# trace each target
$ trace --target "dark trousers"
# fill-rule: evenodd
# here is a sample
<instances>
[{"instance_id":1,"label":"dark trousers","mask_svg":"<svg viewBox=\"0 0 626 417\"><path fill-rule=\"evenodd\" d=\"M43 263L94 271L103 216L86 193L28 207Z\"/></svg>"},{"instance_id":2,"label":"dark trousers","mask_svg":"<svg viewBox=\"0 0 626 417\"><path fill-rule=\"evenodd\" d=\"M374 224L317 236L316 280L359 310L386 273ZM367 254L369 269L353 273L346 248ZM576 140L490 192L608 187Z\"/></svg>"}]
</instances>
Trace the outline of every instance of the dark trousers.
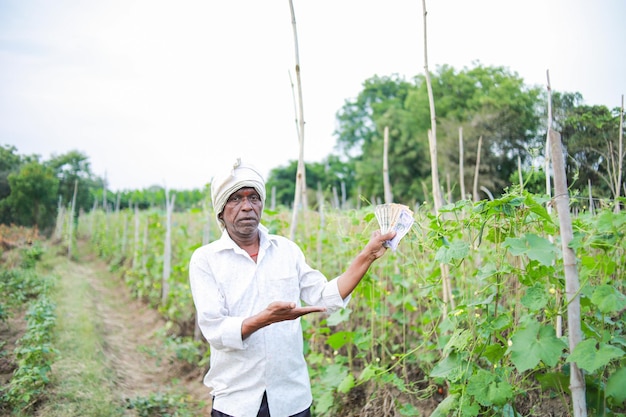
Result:
<instances>
[{"instance_id":1,"label":"dark trousers","mask_svg":"<svg viewBox=\"0 0 626 417\"><path fill-rule=\"evenodd\" d=\"M266 392L264 394L261 405L258 412L257 417L271 417L269 411ZM210 412L212 417L234 417L214 409ZM306 408L308 409L289 417L311 417L310 408Z\"/></svg>"}]
</instances>

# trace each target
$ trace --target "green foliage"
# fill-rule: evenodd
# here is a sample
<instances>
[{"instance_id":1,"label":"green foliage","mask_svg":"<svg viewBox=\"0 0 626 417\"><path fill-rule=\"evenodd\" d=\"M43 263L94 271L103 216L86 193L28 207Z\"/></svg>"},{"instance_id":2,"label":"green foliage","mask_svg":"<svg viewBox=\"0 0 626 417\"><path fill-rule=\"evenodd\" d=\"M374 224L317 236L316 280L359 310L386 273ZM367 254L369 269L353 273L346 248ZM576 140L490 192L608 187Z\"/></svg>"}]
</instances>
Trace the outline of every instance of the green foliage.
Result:
<instances>
[{"instance_id":1,"label":"green foliage","mask_svg":"<svg viewBox=\"0 0 626 417\"><path fill-rule=\"evenodd\" d=\"M364 401L384 401L380 392L400 393L394 399L397 413L414 416L420 409L420 400L432 396L434 384L446 386L449 393L432 415L478 416L521 416L525 398L528 391L541 390L543 396L568 396L569 363L574 360L586 371L591 410L604 403L609 411L619 413L625 356L626 340L623 322L626 254L625 213L604 210L593 215L584 212L574 217L575 236L571 246L576 252L581 283L582 326L586 341L570 353L564 336L556 335L558 317L566 317L565 284L556 216L547 210L548 199L542 196L512 191L495 200L473 203L465 200L443 207L439 216L432 215L426 206L415 210L415 227L403 240L399 248L374 264L353 294L349 307L328 317L303 317L305 347L315 400L314 411L319 416L341 415L354 391L363 390L373 393ZM126 236L133 236L134 221L124 220L125 213L92 213L80 223L82 233L93 226L91 239L104 257L117 262L133 292L155 304L170 323L169 332L180 332L168 340L175 355L191 362L206 363L196 344L188 341L194 324L194 310L187 283L187 263L193 249L199 245L208 218L212 241L220 235L208 212L191 212L174 215L172 274L170 278L170 298L161 301L163 211L139 212L139 241L123 245L119 238L127 226ZM326 210L323 225L318 213L307 212L307 223L300 222L296 238L311 264L331 278L340 275L377 227L372 206L357 210ZM263 221L274 233L286 233L291 213L281 208L265 212ZM447 268L452 280L455 307L444 305L441 289L441 269Z\"/></svg>"},{"instance_id":2,"label":"green foliage","mask_svg":"<svg viewBox=\"0 0 626 417\"><path fill-rule=\"evenodd\" d=\"M334 201L335 195L337 200L344 189L343 199L347 200L355 194L356 182L353 162L342 162L337 156L329 155L321 163L305 163L307 189L311 191L316 190L321 191L325 201L331 201L334 207L345 206L344 201ZM291 161L287 167L278 167L271 170L266 185L267 192L275 192L275 199L277 204L289 207L293 204L295 192L295 181L297 169L297 161ZM309 198L311 206L316 208L316 199L313 195ZM265 205L269 207L269 200Z\"/></svg>"},{"instance_id":3,"label":"green foliage","mask_svg":"<svg viewBox=\"0 0 626 417\"><path fill-rule=\"evenodd\" d=\"M558 362L567 346L564 342L556 337L554 329L550 326L543 326L538 322L532 321L522 325L513 335L511 338L512 343L510 348L511 356L511 361L520 373L535 368L541 363L549 367L554 367Z\"/></svg>"},{"instance_id":4,"label":"green foliage","mask_svg":"<svg viewBox=\"0 0 626 417\"><path fill-rule=\"evenodd\" d=\"M181 395L157 393L153 393L146 397L139 397L127 400L127 408L134 410L141 417L192 417L198 415L199 411L192 405L187 397Z\"/></svg>"},{"instance_id":5,"label":"green foliage","mask_svg":"<svg viewBox=\"0 0 626 417\"><path fill-rule=\"evenodd\" d=\"M55 307L46 296L42 296L33 305L27 314L28 328L14 352L17 360L18 366L11 379L2 400L16 410L25 410L37 402L45 393L44 388L49 382L48 374L55 357L56 351L52 346L51 335L56 319L54 313Z\"/></svg>"},{"instance_id":6,"label":"green foliage","mask_svg":"<svg viewBox=\"0 0 626 417\"><path fill-rule=\"evenodd\" d=\"M538 112L541 97L538 88L527 87L518 75L503 67L487 67L477 64L472 68L458 71L448 66L439 67L431 77L437 117L438 167L441 176L445 173L458 172L459 162L458 146L459 128L463 128L466 176L473 175L478 137L483 137L480 173L481 184L499 195L508 185L511 174L516 172L518 156L524 165L532 159L528 151L543 142L539 132L540 120ZM355 161L356 178L362 189L362 193L370 199L383 194L381 179L384 129L389 126L389 173L396 201L408 204L424 201L426 197L422 184L430 182L430 160L427 131L431 130L428 97L424 75L416 76L414 84L397 77L373 77L364 82L362 91L356 99L347 102L338 114L338 147L347 158ZM458 197L460 188L455 180L452 192Z\"/></svg>"},{"instance_id":7,"label":"green foliage","mask_svg":"<svg viewBox=\"0 0 626 417\"><path fill-rule=\"evenodd\" d=\"M32 161L21 166L18 172L11 173L8 177L11 193L6 199L2 200L2 211L8 214L14 224L26 226L35 226L44 231L50 228L54 223L56 216L56 209L58 182L52 170L36 161Z\"/></svg>"},{"instance_id":8,"label":"green foliage","mask_svg":"<svg viewBox=\"0 0 626 417\"><path fill-rule=\"evenodd\" d=\"M3 271L0 283L4 300L0 300L14 310L22 308L25 301L30 300L30 307L26 314L27 328L26 332L19 340L13 352L17 367L10 380L0 393L0 410L9 409L22 412L29 409L45 395L45 388L49 381L48 375L55 357L56 353L52 343L52 331L56 323L55 306L47 296L52 286L53 278L39 276L34 269L35 263L41 258L42 248L35 246L22 252L22 267Z\"/></svg>"},{"instance_id":9,"label":"green foliage","mask_svg":"<svg viewBox=\"0 0 626 417\"><path fill-rule=\"evenodd\" d=\"M102 183L92 172L88 156L80 151L74 150L61 155L53 155L46 165L52 168L59 182L58 189L58 198L64 206L68 206L73 200L74 190L76 185L76 201L75 214L80 210L88 211L93 207L94 201L93 191L98 188L102 188Z\"/></svg>"},{"instance_id":10,"label":"green foliage","mask_svg":"<svg viewBox=\"0 0 626 417\"><path fill-rule=\"evenodd\" d=\"M598 105L590 106L582 104L582 99L571 98L562 104L564 108L558 121L562 135L562 140L567 152L573 163L566 165L568 179L568 183L573 188L584 192L590 183L593 185L595 195L601 195L607 197L612 197L616 196L614 179L617 175L616 161L619 161L619 147L617 143L619 136L619 109L610 110L605 105ZM557 96L557 105L564 101Z\"/></svg>"},{"instance_id":11,"label":"green foliage","mask_svg":"<svg viewBox=\"0 0 626 417\"><path fill-rule=\"evenodd\" d=\"M6 198L11 192L8 177L12 173L18 171L21 163L21 158L17 153L17 147L2 145L0 148L0 201Z\"/></svg>"},{"instance_id":12,"label":"green foliage","mask_svg":"<svg viewBox=\"0 0 626 417\"><path fill-rule=\"evenodd\" d=\"M35 300L39 295L48 291L51 284L49 279L43 278L36 272L35 267L36 263L40 260L44 250L40 244L37 243L20 251L20 268L0 269L0 302L4 303L10 311L22 307L30 301Z\"/></svg>"}]
</instances>

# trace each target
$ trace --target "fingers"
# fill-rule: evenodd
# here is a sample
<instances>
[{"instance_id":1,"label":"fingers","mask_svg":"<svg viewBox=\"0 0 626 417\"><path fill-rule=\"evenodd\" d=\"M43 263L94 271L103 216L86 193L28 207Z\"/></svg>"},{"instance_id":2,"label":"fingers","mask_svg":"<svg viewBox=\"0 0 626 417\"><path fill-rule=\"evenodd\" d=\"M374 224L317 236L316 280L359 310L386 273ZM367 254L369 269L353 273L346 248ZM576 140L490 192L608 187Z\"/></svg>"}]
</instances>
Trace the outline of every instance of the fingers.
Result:
<instances>
[{"instance_id":1,"label":"fingers","mask_svg":"<svg viewBox=\"0 0 626 417\"><path fill-rule=\"evenodd\" d=\"M393 239L395 236L397 232L392 230L384 234L381 234L379 237L380 240L382 240L382 242Z\"/></svg>"},{"instance_id":2,"label":"fingers","mask_svg":"<svg viewBox=\"0 0 626 417\"><path fill-rule=\"evenodd\" d=\"M303 315L316 312L325 312L326 308L325 307L317 306L305 306L307 307L303 307L295 308L293 310L294 312L303 313L300 315Z\"/></svg>"},{"instance_id":3,"label":"fingers","mask_svg":"<svg viewBox=\"0 0 626 417\"><path fill-rule=\"evenodd\" d=\"M322 312L326 311L326 307L316 306L297 307L295 303L291 302L276 301L267 306L267 310L270 314L273 322L288 320L293 320L304 315L317 312Z\"/></svg>"},{"instance_id":4,"label":"fingers","mask_svg":"<svg viewBox=\"0 0 626 417\"><path fill-rule=\"evenodd\" d=\"M384 234L381 233L380 230L375 230L372 234L371 240L375 242L378 242L382 244L384 242L391 239L395 236L397 232L393 230L389 231Z\"/></svg>"}]
</instances>

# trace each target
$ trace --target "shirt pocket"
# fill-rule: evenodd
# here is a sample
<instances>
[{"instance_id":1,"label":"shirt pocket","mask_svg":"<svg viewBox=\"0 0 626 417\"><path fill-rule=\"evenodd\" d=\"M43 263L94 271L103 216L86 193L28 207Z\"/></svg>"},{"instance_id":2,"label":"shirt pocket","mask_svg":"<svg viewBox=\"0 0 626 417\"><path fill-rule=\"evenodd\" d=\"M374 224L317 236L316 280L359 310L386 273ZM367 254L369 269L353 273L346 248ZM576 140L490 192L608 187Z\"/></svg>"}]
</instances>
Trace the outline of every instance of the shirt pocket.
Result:
<instances>
[{"instance_id":1,"label":"shirt pocket","mask_svg":"<svg viewBox=\"0 0 626 417\"><path fill-rule=\"evenodd\" d=\"M300 292L299 283L297 275L280 275L278 276L272 277L267 280L268 290L268 294L270 297L270 302L275 301L300 302Z\"/></svg>"}]
</instances>

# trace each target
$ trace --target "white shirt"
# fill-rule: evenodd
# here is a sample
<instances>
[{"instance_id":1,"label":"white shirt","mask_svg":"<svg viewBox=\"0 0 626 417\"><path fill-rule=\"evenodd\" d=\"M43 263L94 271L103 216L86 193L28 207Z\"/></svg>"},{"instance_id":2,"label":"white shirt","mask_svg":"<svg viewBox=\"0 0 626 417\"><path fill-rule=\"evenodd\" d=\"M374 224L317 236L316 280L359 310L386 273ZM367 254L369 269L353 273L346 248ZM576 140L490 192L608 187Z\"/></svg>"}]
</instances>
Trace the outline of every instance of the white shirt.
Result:
<instances>
[{"instance_id":1,"label":"white shirt","mask_svg":"<svg viewBox=\"0 0 626 417\"><path fill-rule=\"evenodd\" d=\"M241 329L243 320L262 311L273 301L295 302L299 306L303 300L307 305L326 306L328 314L345 307L350 298L341 299L336 278L331 281L307 264L303 253L295 243L283 237L269 234L260 226L260 246L256 263L224 231L220 239L199 248L192 255L189 268L191 289L198 316L199 327L210 345L210 368L203 383L212 389L215 410L237 417L256 417L264 393L266 391L271 417L287 417L307 409L312 403L309 374L303 353L303 339L300 319L275 323L258 330L242 341Z\"/></svg>"}]
</instances>

